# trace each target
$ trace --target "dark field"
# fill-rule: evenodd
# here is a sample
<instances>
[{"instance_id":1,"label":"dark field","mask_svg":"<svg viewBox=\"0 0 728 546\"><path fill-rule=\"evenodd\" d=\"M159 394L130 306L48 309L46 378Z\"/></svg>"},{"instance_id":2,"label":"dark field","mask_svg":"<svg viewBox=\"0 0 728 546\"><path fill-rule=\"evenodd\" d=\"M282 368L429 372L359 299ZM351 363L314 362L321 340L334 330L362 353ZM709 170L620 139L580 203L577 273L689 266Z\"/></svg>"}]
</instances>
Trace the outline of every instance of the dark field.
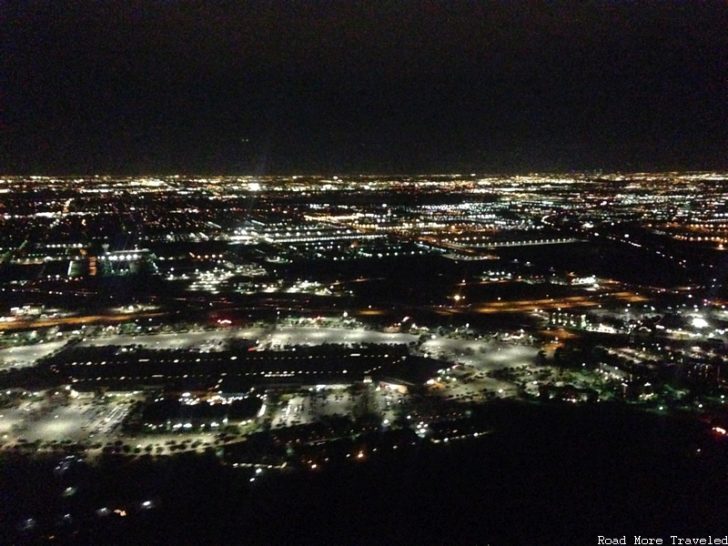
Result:
<instances>
[{"instance_id":1,"label":"dark field","mask_svg":"<svg viewBox=\"0 0 728 546\"><path fill-rule=\"evenodd\" d=\"M505 403L484 408L479 418L496 431L483 439L442 447L426 443L393 455L371 457L366 463L352 463L315 472L297 471L281 476L267 473L251 484L246 470L221 467L215 458L176 458L164 461L103 464L95 469L80 465L61 478L53 474L51 462L13 461L5 457L1 477L3 526L11 539L26 543L50 534L61 540L92 544L368 543L543 544L593 544L597 535L643 534L653 536L720 533L725 520L728 495L726 446L709 437L693 422L635 413L628 409L606 406L590 407L540 406ZM128 517L99 517L93 512L101 506L128 506ZM32 515L39 524L33 531L19 531L16 523ZM68 483L78 485L78 492L67 500L59 494ZM133 510L145 499L154 499L155 509ZM64 524L56 522L62 513L72 513L74 522Z\"/></svg>"}]
</instances>

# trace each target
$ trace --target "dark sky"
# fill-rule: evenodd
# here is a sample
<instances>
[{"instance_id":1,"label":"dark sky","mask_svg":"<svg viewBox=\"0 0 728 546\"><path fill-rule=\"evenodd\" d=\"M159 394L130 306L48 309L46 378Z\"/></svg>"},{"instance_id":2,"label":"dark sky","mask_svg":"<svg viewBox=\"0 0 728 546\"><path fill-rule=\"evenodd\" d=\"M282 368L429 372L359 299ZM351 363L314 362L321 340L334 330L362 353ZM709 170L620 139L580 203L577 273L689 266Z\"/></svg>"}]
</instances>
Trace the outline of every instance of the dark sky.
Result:
<instances>
[{"instance_id":1,"label":"dark sky","mask_svg":"<svg viewBox=\"0 0 728 546\"><path fill-rule=\"evenodd\" d=\"M616 169L728 168L728 2L669 1L659 2L459 2L455 1L329 2L322 0L260 2L119 0L88 2L0 0L0 108L0 173L177 172L244 173L305 172L387 172Z\"/></svg>"}]
</instances>

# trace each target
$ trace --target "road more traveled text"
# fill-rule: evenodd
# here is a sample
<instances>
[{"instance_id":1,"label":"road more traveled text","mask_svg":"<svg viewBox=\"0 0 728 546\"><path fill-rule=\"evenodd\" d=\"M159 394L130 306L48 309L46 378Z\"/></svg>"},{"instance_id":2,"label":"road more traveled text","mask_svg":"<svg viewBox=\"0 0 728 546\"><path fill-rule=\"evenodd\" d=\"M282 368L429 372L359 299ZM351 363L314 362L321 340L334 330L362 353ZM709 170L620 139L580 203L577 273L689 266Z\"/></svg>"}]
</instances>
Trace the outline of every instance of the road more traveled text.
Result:
<instances>
[{"instance_id":1,"label":"road more traveled text","mask_svg":"<svg viewBox=\"0 0 728 546\"><path fill-rule=\"evenodd\" d=\"M707 546L728 545L728 535L722 536L689 537L672 535L666 538L660 537L649 537L637 535L632 535L631 540L625 535L618 537L610 537L599 535L597 538L597 545L611 546L624 545L662 545L691 546L700 545Z\"/></svg>"}]
</instances>

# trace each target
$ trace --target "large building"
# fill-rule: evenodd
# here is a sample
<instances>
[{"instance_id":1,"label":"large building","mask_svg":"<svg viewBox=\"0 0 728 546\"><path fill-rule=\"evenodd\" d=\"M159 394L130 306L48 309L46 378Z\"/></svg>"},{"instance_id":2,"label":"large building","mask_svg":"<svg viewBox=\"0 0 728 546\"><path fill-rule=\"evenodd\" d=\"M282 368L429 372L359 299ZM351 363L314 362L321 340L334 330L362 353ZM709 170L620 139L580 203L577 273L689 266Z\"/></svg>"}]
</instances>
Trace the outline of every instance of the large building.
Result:
<instances>
[{"instance_id":1,"label":"large building","mask_svg":"<svg viewBox=\"0 0 728 546\"><path fill-rule=\"evenodd\" d=\"M99 273L103 276L119 276L143 274L153 274L157 273L157 267L155 263L156 256L150 250L144 249L135 249L135 250L107 252L99 256L97 261Z\"/></svg>"}]
</instances>

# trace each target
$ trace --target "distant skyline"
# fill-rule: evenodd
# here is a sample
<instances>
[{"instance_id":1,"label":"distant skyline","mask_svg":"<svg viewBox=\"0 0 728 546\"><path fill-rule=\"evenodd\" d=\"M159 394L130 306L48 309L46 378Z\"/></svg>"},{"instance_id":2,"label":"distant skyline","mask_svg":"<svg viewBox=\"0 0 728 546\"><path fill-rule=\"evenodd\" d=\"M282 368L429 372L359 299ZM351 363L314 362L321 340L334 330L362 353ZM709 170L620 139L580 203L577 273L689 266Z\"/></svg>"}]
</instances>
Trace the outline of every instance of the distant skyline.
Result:
<instances>
[{"instance_id":1,"label":"distant skyline","mask_svg":"<svg viewBox=\"0 0 728 546\"><path fill-rule=\"evenodd\" d=\"M241 174L504 172L603 170L636 171L728 169L728 5L724 2L448 2L426 1L368 2L153 2L139 0L128 2L4 2L0 7L0 174L184 173Z\"/></svg>"}]
</instances>

